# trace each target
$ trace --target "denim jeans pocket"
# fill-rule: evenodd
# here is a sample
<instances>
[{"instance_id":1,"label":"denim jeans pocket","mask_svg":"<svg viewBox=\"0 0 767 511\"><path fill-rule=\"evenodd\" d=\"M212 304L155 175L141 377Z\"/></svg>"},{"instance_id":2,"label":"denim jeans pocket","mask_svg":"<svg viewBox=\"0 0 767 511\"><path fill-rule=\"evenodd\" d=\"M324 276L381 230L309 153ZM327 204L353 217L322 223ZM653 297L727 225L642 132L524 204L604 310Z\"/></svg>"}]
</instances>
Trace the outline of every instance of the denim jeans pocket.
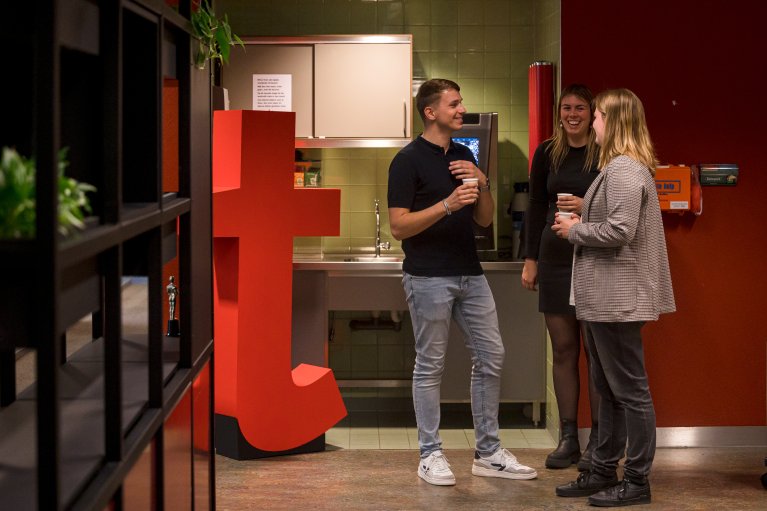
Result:
<instances>
[{"instance_id":1,"label":"denim jeans pocket","mask_svg":"<svg viewBox=\"0 0 767 511\"><path fill-rule=\"evenodd\" d=\"M450 283L449 279L438 277L425 277L406 274L403 277L403 285L406 296L406 300L411 310L411 314L427 321L438 321L449 320L452 312L452 305L453 299L449 290Z\"/></svg>"}]
</instances>

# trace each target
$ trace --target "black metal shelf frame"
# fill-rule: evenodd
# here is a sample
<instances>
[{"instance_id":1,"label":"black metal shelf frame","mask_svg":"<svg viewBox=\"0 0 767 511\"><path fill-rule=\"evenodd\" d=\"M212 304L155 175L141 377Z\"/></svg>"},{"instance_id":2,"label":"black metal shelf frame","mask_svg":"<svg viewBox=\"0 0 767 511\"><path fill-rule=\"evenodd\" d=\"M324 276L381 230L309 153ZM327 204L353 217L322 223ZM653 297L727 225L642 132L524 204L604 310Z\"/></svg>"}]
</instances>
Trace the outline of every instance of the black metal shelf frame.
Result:
<instances>
[{"instance_id":1,"label":"black metal shelf frame","mask_svg":"<svg viewBox=\"0 0 767 511\"><path fill-rule=\"evenodd\" d=\"M157 509L164 509L163 426L179 402L189 396L192 385L204 372L210 382L207 425L209 445L212 449L212 318L210 132L210 74L192 67L191 0L180 0L177 12L162 0L48 0L9 4L2 43L30 40L29 57L14 64L18 81L4 85L0 145L14 147L36 159L36 237L32 240L0 240L0 264L14 269L0 287L0 479L0 507L18 509L102 509L111 503L121 510L126 478L149 445L153 445L153 485ZM67 175L98 187L92 196L93 214L85 230L63 238L58 232L58 151L69 146ZM171 74L179 83L179 192L162 192L162 76ZM140 340L123 334L122 288L124 275L146 276L146 335ZM178 257L182 336L175 340L163 336L163 264ZM24 346L36 351L35 385L19 393L15 386L15 351ZM94 341L67 357L66 329L91 314ZM192 496L195 508L215 508L213 458L208 452L208 490L202 501Z\"/></svg>"}]
</instances>

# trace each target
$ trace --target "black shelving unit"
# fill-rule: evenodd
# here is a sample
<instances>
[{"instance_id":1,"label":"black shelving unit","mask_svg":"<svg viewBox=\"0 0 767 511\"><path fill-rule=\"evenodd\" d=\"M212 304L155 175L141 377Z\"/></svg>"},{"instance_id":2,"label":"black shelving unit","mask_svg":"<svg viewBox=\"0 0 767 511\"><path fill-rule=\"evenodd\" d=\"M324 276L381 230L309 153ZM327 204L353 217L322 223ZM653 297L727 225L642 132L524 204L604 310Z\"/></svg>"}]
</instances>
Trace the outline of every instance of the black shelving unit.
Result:
<instances>
[{"instance_id":1,"label":"black shelving unit","mask_svg":"<svg viewBox=\"0 0 767 511\"><path fill-rule=\"evenodd\" d=\"M124 509L134 502L148 502L153 509L214 509L212 438L213 370L210 103L211 71L194 69L189 0L180 0L177 11L161 0L48 0L8 4L0 43L20 50L11 65L14 79L2 79L0 146L10 146L36 159L36 236L28 240L0 240L0 263L5 271L0 291L0 509ZM92 197L93 213L85 230L63 238L57 231L58 150L68 146L68 175L98 187ZM163 82L170 74L178 83L178 169L163 169ZM165 286L162 267L175 258L177 262L181 337L165 337L163 317ZM122 287L127 276L144 282L146 311L139 333L126 331ZM29 348L36 354L35 383L20 392L16 387L16 349ZM84 318L91 318L92 341L67 356L67 330ZM178 191L163 192L163 172L178 172Z\"/></svg>"}]
</instances>

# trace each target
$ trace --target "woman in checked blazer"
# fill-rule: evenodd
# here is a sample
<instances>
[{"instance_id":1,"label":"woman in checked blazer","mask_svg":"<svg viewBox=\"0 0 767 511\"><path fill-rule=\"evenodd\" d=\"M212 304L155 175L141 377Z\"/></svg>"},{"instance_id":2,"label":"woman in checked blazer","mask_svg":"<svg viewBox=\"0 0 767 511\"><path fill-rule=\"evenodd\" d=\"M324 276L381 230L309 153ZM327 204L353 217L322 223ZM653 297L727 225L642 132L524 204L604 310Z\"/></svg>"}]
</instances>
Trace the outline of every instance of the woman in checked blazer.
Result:
<instances>
[{"instance_id":1,"label":"woman in checked blazer","mask_svg":"<svg viewBox=\"0 0 767 511\"><path fill-rule=\"evenodd\" d=\"M597 95L593 127L600 150L599 166L601 171L583 198L582 217L558 218L552 230L575 245L571 299L576 307L576 315L584 324L591 365L591 375L601 396L598 443L593 455L592 470L581 474L576 481L557 487L556 494L567 497L588 496L590 504L607 507L649 503L651 499L648 477L655 452L655 414L644 363L641 329L646 321L655 321L661 313L674 312L675 306L660 209L653 175L657 162L647 127L642 103L634 93L626 89L615 89ZM624 479L618 482L616 470L625 448Z\"/></svg>"}]
</instances>

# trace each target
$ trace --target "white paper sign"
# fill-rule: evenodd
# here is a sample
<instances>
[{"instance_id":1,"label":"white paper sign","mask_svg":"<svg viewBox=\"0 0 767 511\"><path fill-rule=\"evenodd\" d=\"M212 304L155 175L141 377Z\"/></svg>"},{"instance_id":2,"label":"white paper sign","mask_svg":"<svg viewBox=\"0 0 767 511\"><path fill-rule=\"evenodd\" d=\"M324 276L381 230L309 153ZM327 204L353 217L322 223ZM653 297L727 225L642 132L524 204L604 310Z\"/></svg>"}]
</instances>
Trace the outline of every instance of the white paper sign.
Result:
<instances>
[{"instance_id":1,"label":"white paper sign","mask_svg":"<svg viewBox=\"0 0 767 511\"><path fill-rule=\"evenodd\" d=\"M286 74L253 74L253 110L282 111L292 111L292 95L291 91L292 75Z\"/></svg>"}]
</instances>

